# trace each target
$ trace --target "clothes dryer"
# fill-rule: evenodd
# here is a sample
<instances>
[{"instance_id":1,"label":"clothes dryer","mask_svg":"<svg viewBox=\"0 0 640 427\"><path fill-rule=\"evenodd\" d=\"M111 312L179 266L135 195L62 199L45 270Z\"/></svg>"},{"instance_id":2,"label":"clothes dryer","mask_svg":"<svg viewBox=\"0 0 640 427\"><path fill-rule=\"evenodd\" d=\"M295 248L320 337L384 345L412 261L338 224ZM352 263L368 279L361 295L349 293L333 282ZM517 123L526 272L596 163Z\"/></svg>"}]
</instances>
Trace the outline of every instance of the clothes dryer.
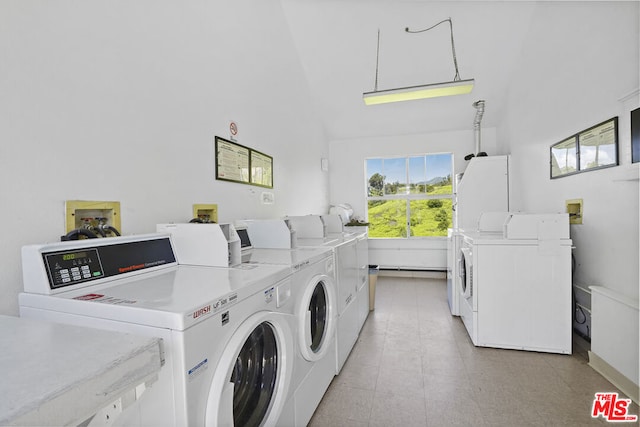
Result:
<instances>
[{"instance_id":1,"label":"clothes dryer","mask_svg":"<svg viewBox=\"0 0 640 427\"><path fill-rule=\"evenodd\" d=\"M288 307L291 284L287 267L269 265L245 265L239 268L218 268L177 265L170 235L156 234L27 246L22 251L25 292L19 295L21 316L163 338L165 366L132 417L144 425L226 426L233 425L289 425L294 424L291 383L294 368L295 320Z\"/></svg>"},{"instance_id":2,"label":"clothes dryer","mask_svg":"<svg viewBox=\"0 0 640 427\"><path fill-rule=\"evenodd\" d=\"M571 242L568 231L568 214L539 215L529 214L509 214L502 235L477 233L463 234L462 252L463 256L461 304L461 316L474 346L479 346L570 354L572 347L571 260Z\"/></svg>"}]
</instances>

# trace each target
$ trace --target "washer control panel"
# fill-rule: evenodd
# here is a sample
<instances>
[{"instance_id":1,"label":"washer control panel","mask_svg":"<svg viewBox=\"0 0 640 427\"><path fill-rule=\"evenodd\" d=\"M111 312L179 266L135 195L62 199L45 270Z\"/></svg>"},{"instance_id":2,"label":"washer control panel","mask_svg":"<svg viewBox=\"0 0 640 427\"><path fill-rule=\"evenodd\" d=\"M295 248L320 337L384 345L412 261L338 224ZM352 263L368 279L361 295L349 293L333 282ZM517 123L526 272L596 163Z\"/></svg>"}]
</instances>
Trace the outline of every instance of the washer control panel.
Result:
<instances>
[{"instance_id":1,"label":"washer control panel","mask_svg":"<svg viewBox=\"0 0 640 427\"><path fill-rule=\"evenodd\" d=\"M49 273L50 285L52 289L87 281L93 278L100 278L104 276L104 272L100 260L97 249L91 248L79 251L75 251L49 254L44 254L45 262Z\"/></svg>"},{"instance_id":2,"label":"washer control panel","mask_svg":"<svg viewBox=\"0 0 640 427\"><path fill-rule=\"evenodd\" d=\"M42 252L42 259L48 278L50 290L81 284L85 287L87 282L160 267L175 264L176 260L169 236L164 238L146 239L135 241L123 241L118 238L109 238L109 243L91 246L84 242L65 248Z\"/></svg>"}]
</instances>

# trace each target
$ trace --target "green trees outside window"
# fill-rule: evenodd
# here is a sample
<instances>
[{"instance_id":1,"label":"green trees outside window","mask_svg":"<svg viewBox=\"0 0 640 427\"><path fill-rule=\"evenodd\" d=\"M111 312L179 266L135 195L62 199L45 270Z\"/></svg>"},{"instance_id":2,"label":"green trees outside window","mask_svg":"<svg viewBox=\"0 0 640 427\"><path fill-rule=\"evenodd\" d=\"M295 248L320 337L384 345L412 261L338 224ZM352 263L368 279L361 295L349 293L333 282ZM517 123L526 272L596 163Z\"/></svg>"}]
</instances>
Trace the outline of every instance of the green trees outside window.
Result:
<instances>
[{"instance_id":1,"label":"green trees outside window","mask_svg":"<svg viewBox=\"0 0 640 427\"><path fill-rule=\"evenodd\" d=\"M405 157L377 158L366 159L367 192L368 208L369 236L381 238L433 237L445 237L452 222L452 182L453 158L451 153L442 153Z\"/></svg>"}]
</instances>

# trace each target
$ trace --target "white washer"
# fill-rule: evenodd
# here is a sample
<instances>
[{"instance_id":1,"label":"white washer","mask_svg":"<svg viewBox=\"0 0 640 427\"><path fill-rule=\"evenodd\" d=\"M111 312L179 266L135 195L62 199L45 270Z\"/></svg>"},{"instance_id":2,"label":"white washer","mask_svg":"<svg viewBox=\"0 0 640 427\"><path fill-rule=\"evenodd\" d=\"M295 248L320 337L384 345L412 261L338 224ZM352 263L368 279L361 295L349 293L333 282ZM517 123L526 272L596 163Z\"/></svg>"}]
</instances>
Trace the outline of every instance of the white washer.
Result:
<instances>
[{"instance_id":1,"label":"white washer","mask_svg":"<svg viewBox=\"0 0 640 427\"><path fill-rule=\"evenodd\" d=\"M460 316L460 290L463 285L460 273L460 266L462 262L461 241L461 232L456 229L448 229L447 252L447 290L448 304L452 315L456 316Z\"/></svg>"},{"instance_id":2,"label":"white washer","mask_svg":"<svg viewBox=\"0 0 640 427\"><path fill-rule=\"evenodd\" d=\"M243 255L243 263L254 264L267 264L284 265L291 269L292 298L295 303L293 312L297 323L296 328L298 332L296 358L292 383L295 389L294 399L295 417L295 425L307 425L335 375L335 352L336 344L335 337L337 326L337 295L335 281L335 269L332 251L329 247L315 248L308 247L293 249L264 249L256 248L247 250ZM239 234L243 235L243 230L239 230Z\"/></svg>"},{"instance_id":3,"label":"white washer","mask_svg":"<svg viewBox=\"0 0 640 427\"><path fill-rule=\"evenodd\" d=\"M369 314L369 306L370 302L369 297L369 269L368 246L368 235L366 229L364 231L353 233L356 237L356 255L358 271L358 282L357 295L356 299L358 308L358 331L361 331Z\"/></svg>"},{"instance_id":4,"label":"white washer","mask_svg":"<svg viewBox=\"0 0 640 427\"><path fill-rule=\"evenodd\" d=\"M287 267L267 265L220 268L177 265L170 236L156 235L120 237L28 246L23 248L24 293L19 296L21 316L160 337L164 345L165 365L135 413L127 415L146 425L224 426L231 425L293 425L292 388L296 319L290 314L292 301L286 298L292 291Z\"/></svg>"},{"instance_id":5,"label":"white washer","mask_svg":"<svg viewBox=\"0 0 640 427\"><path fill-rule=\"evenodd\" d=\"M298 247L330 247L333 251L336 267L336 284L338 291L338 329L336 335L336 362L335 373L339 374L356 342L365 319L362 308L358 303L358 291L364 288L364 282L360 281L361 275L358 260L358 235L351 233L327 233L327 228L320 215L305 215L307 216L291 217L287 218L295 234ZM367 315L369 302L369 286L366 287ZM368 280L368 264L367 266L367 282Z\"/></svg>"},{"instance_id":6,"label":"white washer","mask_svg":"<svg viewBox=\"0 0 640 427\"><path fill-rule=\"evenodd\" d=\"M572 346L571 265L571 241L568 237L568 216L564 214L538 215L529 214L509 214L502 234L463 233L462 253L463 257L461 273L463 286L461 290L460 310L464 324L474 345L479 346L570 354Z\"/></svg>"}]
</instances>

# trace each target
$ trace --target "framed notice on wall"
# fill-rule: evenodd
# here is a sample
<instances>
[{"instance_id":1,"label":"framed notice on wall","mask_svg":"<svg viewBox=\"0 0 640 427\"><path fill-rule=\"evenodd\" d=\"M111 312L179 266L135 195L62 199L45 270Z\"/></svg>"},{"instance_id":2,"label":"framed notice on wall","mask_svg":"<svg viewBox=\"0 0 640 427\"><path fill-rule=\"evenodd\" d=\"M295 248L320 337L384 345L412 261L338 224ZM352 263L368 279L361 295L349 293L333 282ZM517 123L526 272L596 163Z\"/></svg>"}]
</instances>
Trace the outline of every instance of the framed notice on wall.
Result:
<instances>
[{"instance_id":1,"label":"framed notice on wall","mask_svg":"<svg viewBox=\"0 0 640 427\"><path fill-rule=\"evenodd\" d=\"M249 157L250 149L222 138L216 137L216 147L215 151L216 161L216 179L249 184Z\"/></svg>"},{"instance_id":2,"label":"framed notice on wall","mask_svg":"<svg viewBox=\"0 0 640 427\"><path fill-rule=\"evenodd\" d=\"M215 136L215 145L216 179L259 186L269 188L273 188L273 158L265 154L231 141Z\"/></svg>"},{"instance_id":3,"label":"framed notice on wall","mask_svg":"<svg viewBox=\"0 0 640 427\"><path fill-rule=\"evenodd\" d=\"M273 179L272 175L273 167L273 158L257 151L251 150L250 158L251 176L251 183L255 185L271 188L273 187Z\"/></svg>"}]
</instances>

